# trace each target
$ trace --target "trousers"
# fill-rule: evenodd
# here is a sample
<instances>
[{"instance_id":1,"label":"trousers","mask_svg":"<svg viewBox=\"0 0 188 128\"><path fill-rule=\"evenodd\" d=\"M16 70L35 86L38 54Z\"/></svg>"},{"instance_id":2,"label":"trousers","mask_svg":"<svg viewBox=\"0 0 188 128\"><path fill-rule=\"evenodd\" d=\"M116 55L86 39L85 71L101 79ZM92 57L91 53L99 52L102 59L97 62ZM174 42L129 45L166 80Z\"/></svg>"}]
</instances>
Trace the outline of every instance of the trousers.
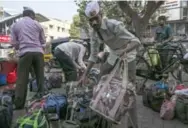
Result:
<instances>
[{"instance_id":1,"label":"trousers","mask_svg":"<svg viewBox=\"0 0 188 128\"><path fill-rule=\"evenodd\" d=\"M57 48L54 53L55 56L60 64L60 65L64 72L65 76L66 83L67 82L72 81L76 81L77 79L77 71L75 66L71 58L61 50Z\"/></svg>"},{"instance_id":2,"label":"trousers","mask_svg":"<svg viewBox=\"0 0 188 128\"><path fill-rule=\"evenodd\" d=\"M15 93L15 106L19 108L20 108L24 107L27 94L28 83L29 79L29 74L31 70L32 67L35 74L38 88L39 93L44 91L44 57L42 53L38 52L28 52L19 58L17 70L17 77Z\"/></svg>"}]
</instances>

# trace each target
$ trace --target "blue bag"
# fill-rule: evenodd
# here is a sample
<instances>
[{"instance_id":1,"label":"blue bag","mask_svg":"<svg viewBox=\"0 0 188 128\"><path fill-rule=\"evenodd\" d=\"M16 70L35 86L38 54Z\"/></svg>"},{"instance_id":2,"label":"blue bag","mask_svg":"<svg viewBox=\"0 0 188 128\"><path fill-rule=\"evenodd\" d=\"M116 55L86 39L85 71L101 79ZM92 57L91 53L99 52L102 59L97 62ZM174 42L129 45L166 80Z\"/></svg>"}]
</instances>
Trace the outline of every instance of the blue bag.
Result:
<instances>
[{"instance_id":1,"label":"blue bag","mask_svg":"<svg viewBox=\"0 0 188 128\"><path fill-rule=\"evenodd\" d=\"M155 83L154 86L158 89L163 89L168 90L168 85L166 84L162 81L159 81Z\"/></svg>"},{"instance_id":2,"label":"blue bag","mask_svg":"<svg viewBox=\"0 0 188 128\"><path fill-rule=\"evenodd\" d=\"M57 113L59 119L65 119L66 117L66 113L68 104L67 97L65 95L57 94L50 94L52 95L48 96L45 102L44 107L45 112L50 113Z\"/></svg>"},{"instance_id":3,"label":"blue bag","mask_svg":"<svg viewBox=\"0 0 188 128\"><path fill-rule=\"evenodd\" d=\"M7 76L4 74L0 74L0 85L6 85L7 83Z\"/></svg>"}]
</instances>

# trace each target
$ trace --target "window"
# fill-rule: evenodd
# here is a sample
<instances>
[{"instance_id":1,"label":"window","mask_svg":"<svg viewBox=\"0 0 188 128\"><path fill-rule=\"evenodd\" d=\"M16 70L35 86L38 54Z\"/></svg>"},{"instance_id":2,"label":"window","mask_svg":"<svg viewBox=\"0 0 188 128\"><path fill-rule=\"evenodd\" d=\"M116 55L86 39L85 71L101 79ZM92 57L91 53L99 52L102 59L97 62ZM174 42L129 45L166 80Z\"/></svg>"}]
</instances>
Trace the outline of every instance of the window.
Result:
<instances>
[{"instance_id":1,"label":"window","mask_svg":"<svg viewBox=\"0 0 188 128\"><path fill-rule=\"evenodd\" d=\"M60 31L60 27L57 27L57 31L59 32Z\"/></svg>"},{"instance_id":2,"label":"window","mask_svg":"<svg viewBox=\"0 0 188 128\"><path fill-rule=\"evenodd\" d=\"M188 14L188 8L183 8L183 19L187 18Z\"/></svg>"},{"instance_id":3,"label":"window","mask_svg":"<svg viewBox=\"0 0 188 128\"><path fill-rule=\"evenodd\" d=\"M53 25L49 25L49 28L52 29L53 29Z\"/></svg>"},{"instance_id":4,"label":"window","mask_svg":"<svg viewBox=\"0 0 188 128\"><path fill-rule=\"evenodd\" d=\"M66 31L65 30L65 28L62 28L62 32Z\"/></svg>"},{"instance_id":5,"label":"window","mask_svg":"<svg viewBox=\"0 0 188 128\"><path fill-rule=\"evenodd\" d=\"M50 39L53 40L55 38L52 36L50 36Z\"/></svg>"},{"instance_id":6,"label":"window","mask_svg":"<svg viewBox=\"0 0 188 128\"><path fill-rule=\"evenodd\" d=\"M188 2L186 1L181 1L182 3L182 7L187 7L188 6Z\"/></svg>"}]
</instances>

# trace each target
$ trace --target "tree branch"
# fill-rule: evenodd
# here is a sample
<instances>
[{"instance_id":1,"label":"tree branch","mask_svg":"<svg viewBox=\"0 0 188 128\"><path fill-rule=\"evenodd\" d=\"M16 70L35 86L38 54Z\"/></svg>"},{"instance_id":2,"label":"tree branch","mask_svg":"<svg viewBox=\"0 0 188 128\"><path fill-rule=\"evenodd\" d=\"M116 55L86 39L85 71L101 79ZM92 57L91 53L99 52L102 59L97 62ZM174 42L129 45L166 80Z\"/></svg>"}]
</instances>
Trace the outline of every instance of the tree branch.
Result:
<instances>
[{"instance_id":1,"label":"tree branch","mask_svg":"<svg viewBox=\"0 0 188 128\"><path fill-rule=\"evenodd\" d=\"M164 2L165 1L156 1L158 2L154 1L148 1L148 2L146 6L146 10L144 16L142 18L143 23L145 21L149 21L150 18L153 14Z\"/></svg>"},{"instance_id":2,"label":"tree branch","mask_svg":"<svg viewBox=\"0 0 188 128\"><path fill-rule=\"evenodd\" d=\"M119 1L117 2L119 6L121 9L122 11L123 9L123 12L127 14L129 17L133 18L134 17L138 17L137 11L136 13L131 7L130 7L128 2L126 1Z\"/></svg>"}]
</instances>

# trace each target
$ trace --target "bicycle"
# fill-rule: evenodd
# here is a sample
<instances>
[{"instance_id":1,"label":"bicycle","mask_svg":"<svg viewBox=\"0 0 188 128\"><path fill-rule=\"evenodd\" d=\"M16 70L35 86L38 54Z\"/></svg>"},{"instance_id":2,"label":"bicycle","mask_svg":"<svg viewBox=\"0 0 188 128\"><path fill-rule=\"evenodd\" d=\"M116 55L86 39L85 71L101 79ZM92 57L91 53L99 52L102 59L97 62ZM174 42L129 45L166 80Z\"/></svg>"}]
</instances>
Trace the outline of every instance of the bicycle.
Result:
<instances>
[{"instance_id":1,"label":"bicycle","mask_svg":"<svg viewBox=\"0 0 188 128\"><path fill-rule=\"evenodd\" d=\"M136 75L140 77L144 78L143 82L141 85L141 90L145 88L145 84L148 80L152 80L156 81L160 80L164 77L166 77L167 79L169 72L173 77L174 78L181 83L183 82L183 78L182 76L183 70L181 61L182 61L185 50L180 40L179 41L171 42L170 42L171 44L168 43L166 46L170 46L170 48L156 48L154 44L143 44L144 49L143 50L140 55L137 55L136 60L136 66L137 64L136 71ZM167 53L166 56L171 58L167 59L167 63L165 66L161 60L161 55L166 55L161 52L159 52L163 50L169 51L171 52L170 56L168 51ZM152 58L151 54L159 55L159 61L160 61L158 65L157 65L151 62ZM147 53L148 55L148 60L144 57ZM144 66L139 67L139 64L144 64ZM156 51L152 53L151 50L151 49L153 49Z\"/></svg>"}]
</instances>

